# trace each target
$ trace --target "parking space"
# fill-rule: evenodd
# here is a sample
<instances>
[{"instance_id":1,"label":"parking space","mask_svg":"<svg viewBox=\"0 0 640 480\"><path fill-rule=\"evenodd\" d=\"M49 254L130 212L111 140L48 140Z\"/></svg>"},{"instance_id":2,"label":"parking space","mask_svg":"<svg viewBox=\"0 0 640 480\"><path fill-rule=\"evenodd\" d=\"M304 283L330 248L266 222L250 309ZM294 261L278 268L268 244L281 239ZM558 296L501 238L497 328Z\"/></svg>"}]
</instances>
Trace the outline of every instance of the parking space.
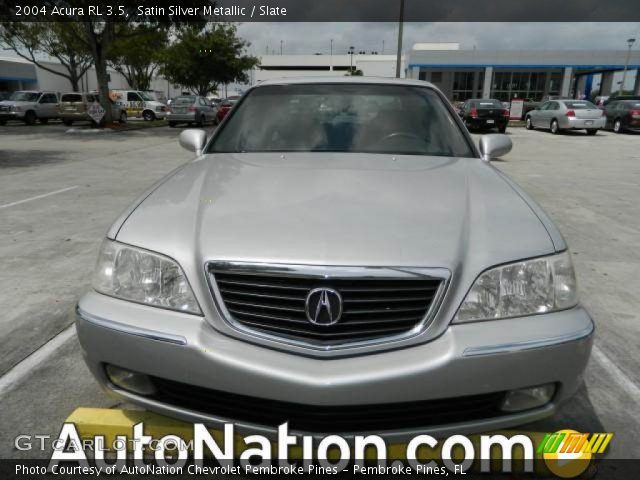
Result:
<instances>
[{"instance_id":1,"label":"parking space","mask_svg":"<svg viewBox=\"0 0 640 480\"><path fill-rule=\"evenodd\" d=\"M81 359L81 351L71 328L74 303L88 287L99 244L112 220L149 185L191 157L176 144L180 129L161 127L127 132L65 133L69 128L55 121L48 125L26 126L18 123L0 127L0 252L3 274L0 278L0 418L3 432L0 457L17 457L12 440L21 433L56 434L62 421L78 406L113 406L117 404L98 389ZM547 132L512 128L507 131L515 146L511 153L493 164L513 178L544 207L561 229L573 251L579 280L582 300L595 319L597 331L594 353L585 378L585 388L554 417L526 428L547 431L569 428L594 432L615 432L610 449L614 457L637 457L640 438L640 360L636 350L640 333L640 253L637 248L640 243L640 136L601 132L591 137L577 131L554 136Z\"/></svg>"}]
</instances>

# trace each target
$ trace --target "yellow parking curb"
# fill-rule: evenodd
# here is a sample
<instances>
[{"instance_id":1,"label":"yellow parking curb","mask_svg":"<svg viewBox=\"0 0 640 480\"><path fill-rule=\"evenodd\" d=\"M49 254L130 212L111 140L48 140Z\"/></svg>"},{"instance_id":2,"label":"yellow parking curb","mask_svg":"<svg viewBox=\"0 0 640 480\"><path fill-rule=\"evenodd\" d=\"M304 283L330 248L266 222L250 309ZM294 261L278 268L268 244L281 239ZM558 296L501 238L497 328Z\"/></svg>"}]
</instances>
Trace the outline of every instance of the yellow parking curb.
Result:
<instances>
[{"instance_id":1,"label":"yellow parking curb","mask_svg":"<svg viewBox=\"0 0 640 480\"><path fill-rule=\"evenodd\" d=\"M77 432L82 440L92 439L99 435L105 437L105 445L112 445L118 435L129 437L132 433L133 425L144 422L145 434L155 439L159 439L169 434L178 436L188 443L193 439L193 427L191 423L178 420L147 411L116 409L88 408L80 407L70 414L65 422L75 424ZM503 431L487 432L487 434L501 434L509 437L520 434L528 436L535 445L539 444L547 433L540 432L527 432L507 430ZM402 459L406 450L406 443L387 445L388 459ZM238 455L247 448L242 435L235 435L235 451ZM292 447L290 451L290 459L302 459L302 447ZM220 445L223 440L223 431L216 429L208 429L212 436ZM436 459L440 458L440 445L421 460ZM468 435L478 453L479 449L480 434ZM523 448L516 448L513 452L513 459L517 461L523 459ZM462 448L453 451L454 460L462 459ZM367 459L375 459L374 451L368 450ZM497 465L502 460L497 456L491 460ZM272 442L273 451L277 451L277 444ZM329 457L335 457L330 453L339 453L330 451Z\"/></svg>"}]
</instances>

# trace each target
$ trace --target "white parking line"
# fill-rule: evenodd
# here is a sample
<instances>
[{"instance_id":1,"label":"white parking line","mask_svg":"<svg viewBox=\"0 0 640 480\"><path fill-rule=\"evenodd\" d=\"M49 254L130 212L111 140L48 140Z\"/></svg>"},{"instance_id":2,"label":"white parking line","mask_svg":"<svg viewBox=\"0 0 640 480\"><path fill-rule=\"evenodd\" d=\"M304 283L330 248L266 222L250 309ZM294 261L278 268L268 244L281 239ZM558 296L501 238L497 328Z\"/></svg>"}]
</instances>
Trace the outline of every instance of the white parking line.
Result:
<instances>
[{"instance_id":1,"label":"white parking line","mask_svg":"<svg viewBox=\"0 0 640 480\"><path fill-rule=\"evenodd\" d=\"M594 359L603 366L617 384L627 393L633 398L638 399L640 398L640 386L636 383L623 372L614 361L609 358L605 353L596 346L593 346L592 353Z\"/></svg>"},{"instance_id":2,"label":"white parking line","mask_svg":"<svg viewBox=\"0 0 640 480\"><path fill-rule=\"evenodd\" d=\"M9 392L34 370L46 360L71 338L75 335L75 324L72 324L27 357L14 366L0 378L0 397Z\"/></svg>"},{"instance_id":3,"label":"white parking line","mask_svg":"<svg viewBox=\"0 0 640 480\"><path fill-rule=\"evenodd\" d=\"M21 204L35 200L51 196L57 194L65 192L78 188L77 184L76 186L66 187L66 188L47 193L14 202L8 203L9 204L0 205L0 209L6 208Z\"/></svg>"}]
</instances>

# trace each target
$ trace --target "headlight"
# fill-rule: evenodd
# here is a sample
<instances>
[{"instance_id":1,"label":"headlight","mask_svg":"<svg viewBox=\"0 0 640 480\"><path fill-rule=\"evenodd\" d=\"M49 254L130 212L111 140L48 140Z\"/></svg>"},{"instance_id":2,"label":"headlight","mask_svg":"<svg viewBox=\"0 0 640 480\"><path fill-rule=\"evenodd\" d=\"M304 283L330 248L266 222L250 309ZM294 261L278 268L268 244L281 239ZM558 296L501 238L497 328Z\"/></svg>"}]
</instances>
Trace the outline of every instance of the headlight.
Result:
<instances>
[{"instance_id":1,"label":"headlight","mask_svg":"<svg viewBox=\"0 0 640 480\"><path fill-rule=\"evenodd\" d=\"M166 108L162 106L158 106L156 107L155 108L156 112L162 112L166 110Z\"/></svg>"},{"instance_id":2,"label":"headlight","mask_svg":"<svg viewBox=\"0 0 640 480\"><path fill-rule=\"evenodd\" d=\"M497 267L484 272L476 280L461 305L454 319L455 323L513 317L550 312L570 308L577 304L576 279L570 255L567 251L561 254L524 261Z\"/></svg>"},{"instance_id":3,"label":"headlight","mask_svg":"<svg viewBox=\"0 0 640 480\"><path fill-rule=\"evenodd\" d=\"M95 290L101 293L122 299L168 309L201 315L201 311L185 276L179 265L168 257L105 239L100 252L93 281L93 286Z\"/></svg>"},{"instance_id":4,"label":"headlight","mask_svg":"<svg viewBox=\"0 0 640 480\"><path fill-rule=\"evenodd\" d=\"M11 107L11 111L15 112L19 112L22 111L22 107L18 106L14 106L16 105L12 106Z\"/></svg>"}]
</instances>

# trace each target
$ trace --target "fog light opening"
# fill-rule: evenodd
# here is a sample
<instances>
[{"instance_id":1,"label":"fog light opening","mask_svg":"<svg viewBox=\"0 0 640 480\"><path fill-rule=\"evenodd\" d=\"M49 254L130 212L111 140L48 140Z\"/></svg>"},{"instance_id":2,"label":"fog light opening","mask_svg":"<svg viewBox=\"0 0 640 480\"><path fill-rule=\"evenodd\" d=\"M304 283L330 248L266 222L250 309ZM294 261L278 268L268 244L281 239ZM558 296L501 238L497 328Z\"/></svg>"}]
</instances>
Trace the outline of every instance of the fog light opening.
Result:
<instances>
[{"instance_id":1,"label":"fog light opening","mask_svg":"<svg viewBox=\"0 0 640 480\"><path fill-rule=\"evenodd\" d=\"M550 402L556 390L556 385L552 383L539 386L507 391L500 410L507 412L517 412L531 409L543 406Z\"/></svg>"},{"instance_id":2,"label":"fog light opening","mask_svg":"<svg viewBox=\"0 0 640 480\"><path fill-rule=\"evenodd\" d=\"M134 372L118 367L111 365L106 365L105 370L110 381L116 386L128 391L142 395L152 395L157 392L151 380L147 375Z\"/></svg>"}]
</instances>

